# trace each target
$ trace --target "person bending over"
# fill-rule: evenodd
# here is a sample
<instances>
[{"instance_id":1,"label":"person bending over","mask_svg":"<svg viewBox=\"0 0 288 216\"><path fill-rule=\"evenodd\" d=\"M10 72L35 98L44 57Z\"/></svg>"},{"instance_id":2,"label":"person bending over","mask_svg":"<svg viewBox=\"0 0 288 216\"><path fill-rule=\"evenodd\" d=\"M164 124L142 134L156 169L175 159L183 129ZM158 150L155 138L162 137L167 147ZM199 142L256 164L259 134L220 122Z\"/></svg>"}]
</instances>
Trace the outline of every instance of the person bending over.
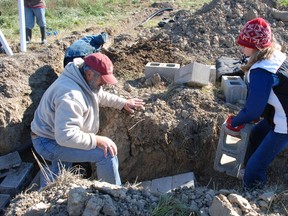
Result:
<instances>
[{"instance_id":1,"label":"person bending over","mask_svg":"<svg viewBox=\"0 0 288 216\"><path fill-rule=\"evenodd\" d=\"M280 46L272 40L272 35L270 26L268 22L261 18L255 18L245 24L238 37L238 43L241 47L244 54L249 57L247 64L242 66L242 69L245 73L245 77L248 83L248 94L245 106L236 116L230 116L227 121L227 128L233 132L238 131L242 128L245 123L252 122L262 116L260 120L252 129L250 134L249 141L244 163L245 167L244 179L244 186L247 188L253 188L258 187L263 188L267 182L267 170L269 165L276 156L288 146L288 79L287 75L288 71L288 64L287 57L284 53L280 51Z\"/></svg>"},{"instance_id":2,"label":"person bending over","mask_svg":"<svg viewBox=\"0 0 288 216\"><path fill-rule=\"evenodd\" d=\"M94 53L99 52L101 49L103 45L108 39L108 34L104 32L101 33L96 35L92 35L86 36L77 40L74 42L65 50L64 59L63 63L64 67L70 62L73 62L74 57L75 58L83 58L88 55Z\"/></svg>"}]
</instances>

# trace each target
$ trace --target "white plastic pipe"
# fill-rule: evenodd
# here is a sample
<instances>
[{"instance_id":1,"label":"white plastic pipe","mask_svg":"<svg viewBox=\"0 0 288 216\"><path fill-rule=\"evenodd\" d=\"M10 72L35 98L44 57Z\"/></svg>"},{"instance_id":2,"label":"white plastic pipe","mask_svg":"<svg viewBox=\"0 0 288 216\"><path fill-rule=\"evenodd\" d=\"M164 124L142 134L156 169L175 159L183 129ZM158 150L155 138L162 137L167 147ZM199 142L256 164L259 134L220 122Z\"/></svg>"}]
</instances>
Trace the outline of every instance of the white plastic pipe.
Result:
<instances>
[{"instance_id":1,"label":"white plastic pipe","mask_svg":"<svg viewBox=\"0 0 288 216\"><path fill-rule=\"evenodd\" d=\"M25 22L24 5L24 1L22 0L18 0L19 19L20 29L20 38L21 50L22 52L26 52L26 37L25 26Z\"/></svg>"},{"instance_id":2,"label":"white plastic pipe","mask_svg":"<svg viewBox=\"0 0 288 216\"><path fill-rule=\"evenodd\" d=\"M0 31L0 41L2 45L3 46L5 51L7 55L12 56L13 54L13 53L6 40L1 30Z\"/></svg>"}]
</instances>

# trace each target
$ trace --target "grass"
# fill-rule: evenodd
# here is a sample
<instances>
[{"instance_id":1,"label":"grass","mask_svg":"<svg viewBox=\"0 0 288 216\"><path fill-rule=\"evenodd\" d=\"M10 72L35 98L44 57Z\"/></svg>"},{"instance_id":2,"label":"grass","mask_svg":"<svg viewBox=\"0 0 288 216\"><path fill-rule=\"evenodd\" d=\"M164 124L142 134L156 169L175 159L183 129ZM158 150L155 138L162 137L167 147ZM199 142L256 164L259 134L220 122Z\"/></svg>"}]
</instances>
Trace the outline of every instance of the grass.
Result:
<instances>
[{"instance_id":1,"label":"grass","mask_svg":"<svg viewBox=\"0 0 288 216\"><path fill-rule=\"evenodd\" d=\"M152 211L152 216L195 216L199 215L199 214L191 210L177 199L172 196L173 195L168 194L160 197L160 199L157 205Z\"/></svg>"},{"instance_id":2,"label":"grass","mask_svg":"<svg viewBox=\"0 0 288 216\"><path fill-rule=\"evenodd\" d=\"M46 0L47 9L46 10L46 17L47 27L60 33L72 32L70 29L77 30L89 27L95 25L100 28L104 27L115 26L115 20L123 19L127 19L131 13L140 12L155 2L151 0L103 0L99 1L89 0ZM0 12L1 10L0 22L1 30L8 42L11 41L18 40L20 36L18 17L18 6L17 1L5 0L0 0ZM203 0L205 1L197 0L192 1L186 0L180 0L173 3L179 7L195 9L210 1L211 0ZM38 26L35 24L33 35L39 36L40 34Z\"/></svg>"},{"instance_id":3,"label":"grass","mask_svg":"<svg viewBox=\"0 0 288 216\"><path fill-rule=\"evenodd\" d=\"M47 27L59 32L71 32L71 29L76 30L93 25L100 27L107 27L115 25L115 20L122 19L127 19L132 12L140 12L157 1L149 0L103 0L99 1L91 0L46 0L47 9L46 10L46 15ZM19 38L18 7L17 1L5 0L0 0L0 9L1 13L0 18L0 22L1 30L8 42L20 39ZM212 0L178 0L173 3L177 7L194 11L199 8L204 4L209 2ZM278 0L283 5L288 5L288 0ZM32 32L38 37L41 33L37 30ZM34 27L38 29L38 25Z\"/></svg>"},{"instance_id":4,"label":"grass","mask_svg":"<svg viewBox=\"0 0 288 216\"><path fill-rule=\"evenodd\" d=\"M279 0L279 3L282 5L288 6L288 0Z\"/></svg>"}]
</instances>

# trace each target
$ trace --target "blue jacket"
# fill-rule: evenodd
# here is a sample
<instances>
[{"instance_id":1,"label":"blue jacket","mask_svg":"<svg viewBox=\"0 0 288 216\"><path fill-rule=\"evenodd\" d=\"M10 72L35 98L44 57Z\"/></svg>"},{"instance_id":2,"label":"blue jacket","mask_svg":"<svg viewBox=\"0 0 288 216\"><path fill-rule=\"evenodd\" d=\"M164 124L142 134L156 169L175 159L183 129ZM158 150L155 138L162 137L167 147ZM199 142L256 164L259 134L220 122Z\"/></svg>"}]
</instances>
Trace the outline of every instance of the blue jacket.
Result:
<instances>
[{"instance_id":1,"label":"blue jacket","mask_svg":"<svg viewBox=\"0 0 288 216\"><path fill-rule=\"evenodd\" d=\"M95 35L86 36L78 40L71 44L71 46L66 49L64 58L69 57L84 57L90 54L100 51L102 46L108 39L108 34L103 32L101 34Z\"/></svg>"},{"instance_id":2,"label":"blue jacket","mask_svg":"<svg viewBox=\"0 0 288 216\"><path fill-rule=\"evenodd\" d=\"M232 123L233 127L248 123L258 118L262 115L266 119L267 119L274 128L274 131L278 133L287 134L288 132L288 124L287 126L288 118L288 62L285 55L279 51L274 53L273 57L270 59L260 61L255 63L250 69L246 76L248 83L248 95L245 106L239 113L236 117L233 118Z\"/></svg>"}]
</instances>

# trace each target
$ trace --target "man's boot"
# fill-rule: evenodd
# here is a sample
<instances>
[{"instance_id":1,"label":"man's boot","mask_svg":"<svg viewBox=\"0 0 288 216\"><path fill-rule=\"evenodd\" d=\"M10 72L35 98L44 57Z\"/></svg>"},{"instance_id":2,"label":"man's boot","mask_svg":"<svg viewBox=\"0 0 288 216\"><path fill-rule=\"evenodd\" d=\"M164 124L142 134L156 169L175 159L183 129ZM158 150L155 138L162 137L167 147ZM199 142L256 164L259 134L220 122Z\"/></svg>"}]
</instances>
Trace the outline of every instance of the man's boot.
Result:
<instances>
[{"instance_id":1,"label":"man's boot","mask_svg":"<svg viewBox=\"0 0 288 216\"><path fill-rule=\"evenodd\" d=\"M29 44L31 43L32 34L32 30L28 28L26 28L26 43Z\"/></svg>"},{"instance_id":2,"label":"man's boot","mask_svg":"<svg viewBox=\"0 0 288 216\"><path fill-rule=\"evenodd\" d=\"M41 38L41 42L42 44L46 44L46 27L40 27Z\"/></svg>"}]
</instances>

